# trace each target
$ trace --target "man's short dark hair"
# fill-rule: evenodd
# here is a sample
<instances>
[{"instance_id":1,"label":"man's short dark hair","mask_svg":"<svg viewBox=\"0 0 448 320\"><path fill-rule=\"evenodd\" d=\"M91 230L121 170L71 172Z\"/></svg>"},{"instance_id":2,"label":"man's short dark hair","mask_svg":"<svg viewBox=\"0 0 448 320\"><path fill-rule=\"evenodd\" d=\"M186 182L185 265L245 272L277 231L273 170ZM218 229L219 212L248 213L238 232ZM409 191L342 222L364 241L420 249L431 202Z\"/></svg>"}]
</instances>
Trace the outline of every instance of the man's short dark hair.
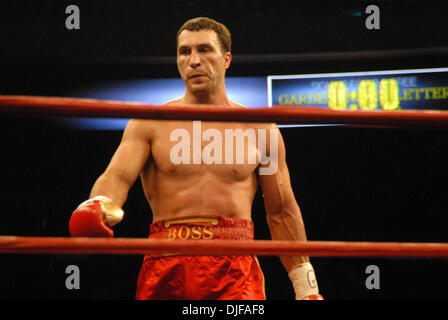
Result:
<instances>
[{"instance_id":1,"label":"man's short dark hair","mask_svg":"<svg viewBox=\"0 0 448 320\"><path fill-rule=\"evenodd\" d=\"M226 26L210 18L204 17L200 17L191 19L184 23L182 27L179 30L177 34L176 42L178 45L178 39L181 32L185 30L192 31L209 30L213 30L217 34L223 53L231 52L231 35L229 31Z\"/></svg>"}]
</instances>

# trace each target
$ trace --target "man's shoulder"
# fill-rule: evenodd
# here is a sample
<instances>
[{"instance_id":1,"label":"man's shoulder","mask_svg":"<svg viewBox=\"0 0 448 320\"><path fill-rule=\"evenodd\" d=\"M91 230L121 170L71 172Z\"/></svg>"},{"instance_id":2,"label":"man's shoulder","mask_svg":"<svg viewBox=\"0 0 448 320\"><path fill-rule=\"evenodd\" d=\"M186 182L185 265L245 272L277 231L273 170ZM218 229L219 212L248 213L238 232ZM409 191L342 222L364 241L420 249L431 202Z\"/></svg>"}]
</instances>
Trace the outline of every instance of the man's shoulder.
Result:
<instances>
[{"instance_id":1,"label":"man's shoulder","mask_svg":"<svg viewBox=\"0 0 448 320\"><path fill-rule=\"evenodd\" d=\"M148 140L152 138L155 131L160 123L156 120L150 119L130 119L125 129L125 135L143 138L143 139Z\"/></svg>"},{"instance_id":2,"label":"man's shoulder","mask_svg":"<svg viewBox=\"0 0 448 320\"><path fill-rule=\"evenodd\" d=\"M163 106L176 106L181 105L183 100L181 99L183 98L179 98L179 99L172 100L164 103Z\"/></svg>"},{"instance_id":3,"label":"man's shoulder","mask_svg":"<svg viewBox=\"0 0 448 320\"><path fill-rule=\"evenodd\" d=\"M241 104L237 103L233 101L231 102L233 107L238 108L248 109L249 108Z\"/></svg>"},{"instance_id":4,"label":"man's shoulder","mask_svg":"<svg viewBox=\"0 0 448 320\"><path fill-rule=\"evenodd\" d=\"M156 131L162 126L166 124L166 121L161 121L157 119L140 119L134 118L130 119L124 131L136 135L145 137L147 139L151 139ZM172 100L164 103L163 106L182 106L182 98Z\"/></svg>"},{"instance_id":5,"label":"man's shoulder","mask_svg":"<svg viewBox=\"0 0 448 320\"><path fill-rule=\"evenodd\" d=\"M249 126L259 129L274 130L278 130L278 127L276 123L272 123L256 122L253 123L249 122L250 123ZM241 104L231 101L231 105L233 108L244 109L249 110L250 108Z\"/></svg>"}]
</instances>

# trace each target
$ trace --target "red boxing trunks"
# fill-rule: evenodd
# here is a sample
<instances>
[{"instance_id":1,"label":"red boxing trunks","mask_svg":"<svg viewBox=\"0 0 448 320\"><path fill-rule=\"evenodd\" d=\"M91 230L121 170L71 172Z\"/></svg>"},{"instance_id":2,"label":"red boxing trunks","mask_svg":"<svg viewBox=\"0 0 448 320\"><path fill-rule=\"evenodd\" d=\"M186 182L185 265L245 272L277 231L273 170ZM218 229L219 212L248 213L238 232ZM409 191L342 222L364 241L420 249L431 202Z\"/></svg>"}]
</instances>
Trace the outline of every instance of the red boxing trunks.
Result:
<instances>
[{"instance_id":1,"label":"red boxing trunks","mask_svg":"<svg viewBox=\"0 0 448 320\"><path fill-rule=\"evenodd\" d=\"M256 256L201 256L157 255L145 255L138 279L136 296L137 300L149 299L170 300L265 300L264 278ZM243 219L217 216L198 216L171 219L155 222L150 227L150 239L195 240L229 239L238 240L253 240L254 228L252 221Z\"/></svg>"}]
</instances>

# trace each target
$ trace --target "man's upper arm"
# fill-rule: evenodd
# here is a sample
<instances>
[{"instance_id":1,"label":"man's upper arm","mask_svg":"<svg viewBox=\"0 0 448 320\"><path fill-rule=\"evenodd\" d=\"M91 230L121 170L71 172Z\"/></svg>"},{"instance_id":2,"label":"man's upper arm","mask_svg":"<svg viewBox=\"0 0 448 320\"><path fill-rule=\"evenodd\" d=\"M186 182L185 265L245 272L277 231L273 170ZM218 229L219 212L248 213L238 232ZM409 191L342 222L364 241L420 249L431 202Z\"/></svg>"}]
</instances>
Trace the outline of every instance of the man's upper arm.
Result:
<instances>
[{"instance_id":1,"label":"man's upper arm","mask_svg":"<svg viewBox=\"0 0 448 320\"><path fill-rule=\"evenodd\" d=\"M150 154L151 125L149 121L141 120L130 120L125 130L121 141L105 172L106 175L114 175L127 184L132 185L140 174Z\"/></svg>"},{"instance_id":2,"label":"man's upper arm","mask_svg":"<svg viewBox=\"0 0 448 320\"><path fill-rule=\"evenodd\" d=\"M276 153L276 157L270 159L270 162L264 165L260 165L260 167L273 166L277 166L277 170L271 174L259 174L259 180L264 199L266 211L268 214L281 212L288 206L297 204L291 186L289 171L286 162L286 154L284 142L280 132L275 125L270 128L277 131L277 140L268 142L267 149L271 155ZM277 148L277 153L276 151L272 148Z\"/></svg>"},{"instance_id":3,"label":"man's upper arm","mask_svg":"<svg viewBox=\"0 0 448 320\"><path fill-rule=\"evenodd\" d=\"M266 216L272 239L272 240L289 241L307 241L307 238L301 212L296 200L291 186L290 177L286 162L285 147L280 132L278 132L278 169L273 175L260 175L259 179L264 197ZM296 266L309 261L308 256L281 256L281 260L287 271L289 272Z\"/></svg>"}]
</instances>

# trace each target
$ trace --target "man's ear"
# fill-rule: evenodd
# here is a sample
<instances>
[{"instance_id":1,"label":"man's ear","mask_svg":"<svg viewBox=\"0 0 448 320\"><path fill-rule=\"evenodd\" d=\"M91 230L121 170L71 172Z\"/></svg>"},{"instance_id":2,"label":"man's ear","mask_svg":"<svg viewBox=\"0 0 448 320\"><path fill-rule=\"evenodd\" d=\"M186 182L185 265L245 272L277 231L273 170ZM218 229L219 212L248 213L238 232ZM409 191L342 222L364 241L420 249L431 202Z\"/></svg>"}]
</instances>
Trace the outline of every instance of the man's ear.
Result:
<instances>
[{"instance_id":1,"label":"man's ear","mask_svg":"<svg viewBox=\"0 0 448 320\"><path fill-rule=\"evenodd\" d=\"M227 70L230 66L232 58L232 54L230 52L226 52L224 56L225 62L225 69Z\"/></svg>"}]
</instances>

